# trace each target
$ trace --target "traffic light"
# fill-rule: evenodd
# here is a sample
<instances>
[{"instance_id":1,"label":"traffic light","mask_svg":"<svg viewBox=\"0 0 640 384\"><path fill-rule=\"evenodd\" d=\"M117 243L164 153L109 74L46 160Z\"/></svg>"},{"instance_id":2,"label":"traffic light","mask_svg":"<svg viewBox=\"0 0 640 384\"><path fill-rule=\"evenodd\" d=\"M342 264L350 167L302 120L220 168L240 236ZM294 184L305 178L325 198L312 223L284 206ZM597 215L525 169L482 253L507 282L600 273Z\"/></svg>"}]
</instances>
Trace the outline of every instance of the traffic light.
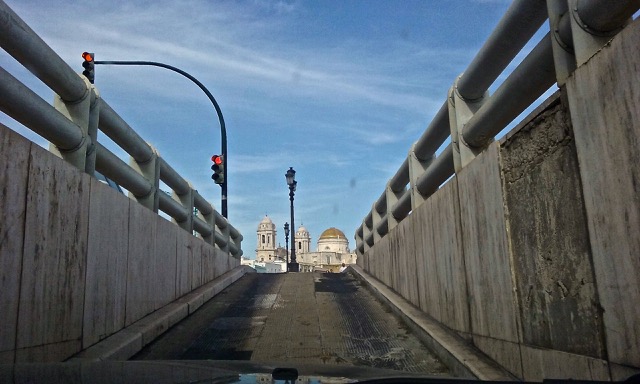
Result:
<instances>
[{"instance_id":1,"label":"traffic light","mask_svg":"<svg viewBox=\"0 0 640 384\"><path fill-rule=\"evenodd\" d=\"M88 79L91 84L94 84L94 76L95 74L94 69L95 65L94 60L95 58L93 53L85 52L82 55L84 61L82 65L84 68L83 75Z\"/></svg>"},{"instance_id":2,"label":"traffic light","mask_svg":"<svg viewBox=\"0 0 640 384\"><path fill-rule=\"evenodd\" d=\"M214 172L211 177L216 184L223 184L225 176L224 173L224 161L223 156L219 155L213 155L211 159L214 164L210 167Z\"/></svg>"}]
</instances>

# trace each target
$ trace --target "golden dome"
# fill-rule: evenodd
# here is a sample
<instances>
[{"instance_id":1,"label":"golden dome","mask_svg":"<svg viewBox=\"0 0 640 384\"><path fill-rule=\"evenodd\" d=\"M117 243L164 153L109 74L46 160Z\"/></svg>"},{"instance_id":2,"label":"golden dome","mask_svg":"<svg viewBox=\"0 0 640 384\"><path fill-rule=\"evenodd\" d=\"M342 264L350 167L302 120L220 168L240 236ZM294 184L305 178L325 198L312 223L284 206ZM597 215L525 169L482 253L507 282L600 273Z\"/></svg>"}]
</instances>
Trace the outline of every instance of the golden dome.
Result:
<instances>
[{"instance_id":1,"label":"golden dome","mask_svg":"<svg viewBox=\"0 0 640 384\"><path fill-rule=\"evenodd\" d=\"M333 227L324 231L319 238L319 240L328 239L347 239L344 233L338 229L334 227Z\"/></svg>"}]
</instances>

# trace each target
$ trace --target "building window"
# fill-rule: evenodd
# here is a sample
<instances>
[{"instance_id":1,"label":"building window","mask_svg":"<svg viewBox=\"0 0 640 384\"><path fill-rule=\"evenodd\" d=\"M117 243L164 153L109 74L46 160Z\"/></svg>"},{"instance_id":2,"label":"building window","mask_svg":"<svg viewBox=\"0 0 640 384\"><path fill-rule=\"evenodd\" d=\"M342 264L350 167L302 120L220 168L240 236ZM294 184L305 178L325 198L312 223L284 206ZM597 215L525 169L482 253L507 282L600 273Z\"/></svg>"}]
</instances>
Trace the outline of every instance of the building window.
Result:
<instances>
[{"instance_id":1,"label":"building window","mask_svg":"<svg viewBox=\"0 0 640 384\"><path fill-rule=\"evenodd\" d=\"M265 235L262 235L262 243L265 243Z\"/></svg>"}]
</instances>

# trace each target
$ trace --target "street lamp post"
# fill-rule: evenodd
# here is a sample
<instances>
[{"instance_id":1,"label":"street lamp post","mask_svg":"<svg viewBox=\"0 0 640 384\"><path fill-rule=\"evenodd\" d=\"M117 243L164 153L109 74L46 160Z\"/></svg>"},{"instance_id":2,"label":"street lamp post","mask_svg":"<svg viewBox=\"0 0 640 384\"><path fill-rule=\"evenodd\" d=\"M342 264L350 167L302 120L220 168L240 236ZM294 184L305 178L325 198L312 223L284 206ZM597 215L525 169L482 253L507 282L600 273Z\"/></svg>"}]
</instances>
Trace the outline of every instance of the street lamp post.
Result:
<instances>
[{"instance_id":1,"label":"street lamp post","mask_svg":"<svg viewBox=\"0 0 640 384\"><path fill-rule=\"evenodd\" d=\"M287 265L288 267L289 259L289 243L288 245L289 239L289 224L285 222L284 227L285 239L286 253L286 257L285 257Z\"/></svg>"},{"instance_id":2,"label":"street lamp post","mask_svg":"<svg viewBox=\"0 0 640 384\"><path fill-rule=\"evenodd\" d=\"M294 217L294 193L296 189L297 182L295 180L295 171L291 166L285 175L288 186L290 191L289 195L290 199L291 223L291 230L295 232ZM291 237L291 261L288 265L288 272L299 272L299 265L296 261L295 246L295 237L293 234Z\"/></svg>"}]
</instances>

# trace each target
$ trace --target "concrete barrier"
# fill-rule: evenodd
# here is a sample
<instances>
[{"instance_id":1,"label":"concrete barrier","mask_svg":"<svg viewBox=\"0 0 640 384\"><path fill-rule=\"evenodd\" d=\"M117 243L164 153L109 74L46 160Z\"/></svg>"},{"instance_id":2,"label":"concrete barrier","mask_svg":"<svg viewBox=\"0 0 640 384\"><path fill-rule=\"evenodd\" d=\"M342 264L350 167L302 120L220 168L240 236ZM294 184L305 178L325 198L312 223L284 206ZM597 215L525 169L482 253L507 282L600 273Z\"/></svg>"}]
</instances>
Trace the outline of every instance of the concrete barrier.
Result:
<instances>
[{"instance_id":1,"label":"concrete barrier","mask_svg":"<svg viewBox=\"0 0 640 384\"><path fill-rule=\"evenodd\" d=\"M256 272L248 266L238 266L186 295L150 314L103 340L75 355L69 361L127 360L171 327L195 311L207 301L246 274Z\"/></svg>"},{"instance_id":2,"label":"concrete barrier","mask_svg":"<svg viewBox=\"0 0 640 384\"><path fill-rule=\"evenodd\" d=\"M640 227L640 75L637 67L639 61L640 22L636 20L571 75L565 86L531 114L500 142L495 142L358 259L358 265L433 320L488 356L519 379L537 381L546 378L569 378L589 380L620 380L640 371Z\"/></svg>"},{"instance_id":3,"label":"concrete barrier","mask_svg":"<svg viewBox=\"0 0 640 384\"><path fill-rule=\"evenodd\" d=\"M240 261L199 239L132 200L94 179L4 126L0 128L0 234L0 363L62 361L159 311L168 311L167 318L175 319L212 295L213 289L194 295L195 299L178 307L164 308L178 298L194 292L238 266ZM146 342L155 330L168 327L168 319L140 332L144 337L141 342Z\"/></svg>"}]
</instances>

